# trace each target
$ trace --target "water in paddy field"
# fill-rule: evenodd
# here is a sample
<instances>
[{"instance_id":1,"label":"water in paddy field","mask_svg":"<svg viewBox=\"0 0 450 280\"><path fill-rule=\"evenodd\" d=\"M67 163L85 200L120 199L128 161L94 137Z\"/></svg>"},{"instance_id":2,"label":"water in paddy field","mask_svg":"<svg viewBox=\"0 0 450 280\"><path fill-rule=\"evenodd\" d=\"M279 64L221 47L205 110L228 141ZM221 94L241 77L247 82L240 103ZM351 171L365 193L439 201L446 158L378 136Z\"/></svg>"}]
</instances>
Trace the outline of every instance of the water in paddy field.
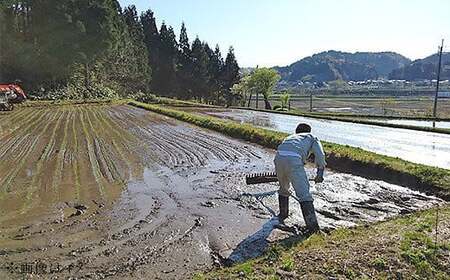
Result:
<instances>
[{"instance_id":1,"label":"water in paddy field","mask_svg":"<svg viewBox=\"0 0 450 280\"><path fill-rule=\"evenodd\" d=\"M243 123L249 123L261 127L289 133L293 133L298 123L305 122L312 126L312 132L322 140L334 143L342 144L360 148L377 153L403 159L409 161L426 165L450 169L450 135L444 134L404 129L383 127L371 125L335 121L272 113L234 109L230 110L210 111L203 113L219 117L223 117Z\"/></svg>"},{"instance_id":2,"label":"water in paddy field","mask_svg":"<svg viewBox=\"0 0 450 280\"><path fill-rule=\"evenodd\" d=\"M413 126L428 127L433 127L437 128L450 129L450 121L436 121L416 120L396 119L370 119L377 122L379 122L392 124L407 125Z\"/></svg>"}]
</instances>

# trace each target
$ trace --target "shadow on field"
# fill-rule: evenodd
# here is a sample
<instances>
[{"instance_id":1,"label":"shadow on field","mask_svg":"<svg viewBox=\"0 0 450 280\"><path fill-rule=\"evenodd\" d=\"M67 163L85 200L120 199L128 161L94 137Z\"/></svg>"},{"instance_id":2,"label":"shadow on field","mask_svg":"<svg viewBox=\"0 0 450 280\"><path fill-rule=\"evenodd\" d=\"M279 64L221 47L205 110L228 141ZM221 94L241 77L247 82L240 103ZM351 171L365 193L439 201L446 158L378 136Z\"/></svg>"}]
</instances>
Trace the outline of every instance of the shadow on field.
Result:
<instances>
[{"instance_id":1,"label":"shadow on field","mask_svg":"<svg viewBox=\"0 0 450 280\"><path fill-rule=\"evenodd\" d=\"M252 258L255 258L262 255L267 249L270 242L268 238L276 228L286 233L282 235L280 239L276 238L276 242L281 244L296 242L304 240L307 236L299 231L295 226L280 225L276 212L271 207L264 203L264 198L274 195L279 192L275 191L268 191L270 192L265 192L253 194L247 193L242 194L242 196L250 196L256 199L272 216L258 231L248 236L238 244L229 257L224 261L224 265L229 266L233 264L245 261Z\"/></svg>"}]
</instances>

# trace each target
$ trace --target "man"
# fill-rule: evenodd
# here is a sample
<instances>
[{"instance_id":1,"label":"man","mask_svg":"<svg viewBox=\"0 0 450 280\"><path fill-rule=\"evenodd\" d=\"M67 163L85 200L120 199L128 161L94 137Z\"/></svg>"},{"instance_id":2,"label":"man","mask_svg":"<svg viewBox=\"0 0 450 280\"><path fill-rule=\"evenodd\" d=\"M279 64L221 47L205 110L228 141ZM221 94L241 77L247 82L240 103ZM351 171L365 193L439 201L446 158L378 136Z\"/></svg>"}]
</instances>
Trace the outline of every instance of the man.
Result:
<instances>
[{"instance_id":1,"label":"man","mask_svg":"<svg viewBox=\"0 0 450 280\"><path fill-rule=\"evenodd\" d=\"M300 202L303 216L307 227L310 232L317 232L319 229L312 198L309 181L304 168L307 159L311 153L314 154L315 163L317 167L317 174L314 180L317 183L323 182L323 175L326 164L325 159L325 155L321 144L319 140L311 134L311 128L308 124L300 123L296 129L296 133L287 137L278 147L276 156L274 160L277 176L280 184L279 195L279 204L280 212L278 216L281 223L288 217L289 211L289 198L290 194L289 187L291 183Z\"/></svg>"}]
</instances>

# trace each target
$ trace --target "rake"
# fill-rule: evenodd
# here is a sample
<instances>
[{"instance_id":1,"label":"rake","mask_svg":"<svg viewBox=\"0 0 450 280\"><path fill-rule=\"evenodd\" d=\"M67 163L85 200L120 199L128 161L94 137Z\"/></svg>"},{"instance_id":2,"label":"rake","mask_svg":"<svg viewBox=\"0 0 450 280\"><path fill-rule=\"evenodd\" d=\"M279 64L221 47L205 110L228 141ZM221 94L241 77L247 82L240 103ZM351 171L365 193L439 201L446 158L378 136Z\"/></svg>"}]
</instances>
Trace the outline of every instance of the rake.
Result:
<instances>
[{"instance_id":1,"label":"rake","mask_svg":"<svg viewBox=\"0 0 450 280\"><path fill-rule=\"evenodd\" d=\"M246 175L246 184L248 185L261 184L265 183L278 182L277 174L274 172L270 172L266 173L257 173ZM315 180L310 178L309 181L313 181Z\"/></svg>"}]
</instances>

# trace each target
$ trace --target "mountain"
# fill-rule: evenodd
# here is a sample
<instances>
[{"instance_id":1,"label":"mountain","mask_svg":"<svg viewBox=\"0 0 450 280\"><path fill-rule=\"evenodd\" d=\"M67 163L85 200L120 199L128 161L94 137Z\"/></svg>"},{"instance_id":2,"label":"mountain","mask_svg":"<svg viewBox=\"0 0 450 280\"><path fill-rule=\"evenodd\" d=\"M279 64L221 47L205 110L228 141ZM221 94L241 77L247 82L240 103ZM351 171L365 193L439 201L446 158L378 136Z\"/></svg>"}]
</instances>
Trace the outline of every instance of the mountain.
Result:
<instances>
[{"instance_id":1,"label":"mountain","mask_svg":"<svg viewBox=\"0 0 450 280\"><path fill-rule=\"evenodd\" d=\"M423 59L419 59L414 61L407 65L398 69L394 69L389 75L389 79L406 80L419 80L428 79L426 80L436 79L437 75L438 55L434 54ZM445 80L450 78L450 52L442 54L442 64L441 79Z\"/></svg>"},{"instance_id":2,"label":"mountain","mask_svg":"<svg viewBox=\"0 0 450 280\"><path fill-rule=\"evenodd\" d=\"M395 69L402 67L411 63L409 59L399 54L392 52L379 52L375 53L367 52L362 52L350 53L331 50L330 51L319 53L309 57L300 60L286 67L275 67L279 72L282 78L282 82L291 83L297 83L301 81L320 82L334 81L335 80L358 81L386 77Z\"/></svg>"}]
</instances>

